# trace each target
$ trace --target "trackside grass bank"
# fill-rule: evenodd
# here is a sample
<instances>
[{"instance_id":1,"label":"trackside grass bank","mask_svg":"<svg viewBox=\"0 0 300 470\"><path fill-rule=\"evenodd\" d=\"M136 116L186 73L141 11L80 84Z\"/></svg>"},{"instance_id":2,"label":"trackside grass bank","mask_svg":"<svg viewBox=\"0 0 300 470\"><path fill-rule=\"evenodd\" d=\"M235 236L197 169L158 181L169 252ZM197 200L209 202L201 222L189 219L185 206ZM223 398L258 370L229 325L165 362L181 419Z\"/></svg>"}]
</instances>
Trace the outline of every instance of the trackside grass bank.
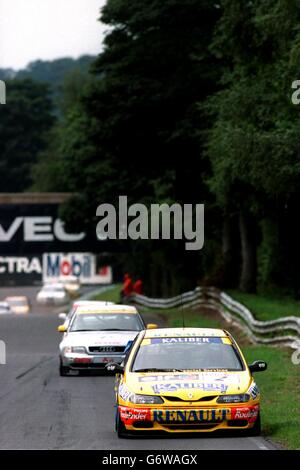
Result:
<instances>
[{"instance_id":1,"label":"trackside grass bank","mask_svg":"<svg viewBox=\"0 0 300 470\"><path fill-rule=\"evenodd\" d=\"M120 296L121 288L121 284L116 284L115 287L95 296L94 299L94 300L107 301L118 303L120 302Z\"/></svg>"},{"instance_id":2,"label":"trackside grass bank","mask_svg":"<svg viewBox=\"0 0 300 470\"><path fill-rule=\"evenodd\" d=\"M238 291L228 291L229 295L246 306L258 320L262 320L263 321L276 319L285 316L300 316L300 300L295 300L290 297L281 295L280 297L275 295L269 296L268 295L252 294L243 293Z\"/></svg>"},{"instance_id":3,"label":"trackside grass bank","mask_svg":"<svg viewBox=\"0 0 300 470\"><path fill-rule=\"evenodd\" d=\"M243 335L236 329L233 334L241 346L248 363L258 359L265 360L268 364L267 372L255 374L255 379L260 388L262 396L262 433L273 441L289 449L300 449L300 365L294 365L291 360L292 351L268 346L258 346L250 345ZM221 328L230 329L229 325L220 318L212 311L198 311L184 309L184 322L186 326ZM160 309L147 309L139 308L141 312L150 311L164 318L168 326L179 327L183 326L183 309L171 309L167 311ZM100 300L110 300L119 301L120 285L114 289L102 294ZM274 304L279 308L274 312L279 313L280 302ZM284 315L293 314L285 310ZM267 301L264 306L270 305ZM251 309L252 305L246 305ZM259 302L259 306L264 304Z\"/></svg>"}]
</instances>

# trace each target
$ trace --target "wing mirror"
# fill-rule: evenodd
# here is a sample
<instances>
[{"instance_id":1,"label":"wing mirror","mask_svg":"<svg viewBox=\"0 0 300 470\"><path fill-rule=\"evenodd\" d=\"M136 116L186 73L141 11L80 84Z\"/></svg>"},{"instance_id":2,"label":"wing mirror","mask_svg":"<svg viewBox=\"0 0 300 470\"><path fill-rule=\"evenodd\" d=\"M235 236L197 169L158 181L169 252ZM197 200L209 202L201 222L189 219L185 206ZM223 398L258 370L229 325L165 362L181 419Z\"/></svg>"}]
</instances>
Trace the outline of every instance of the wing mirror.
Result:
<instances>
[{"instance_id":1,"label":"wing mirror","mask_svg":"<svg viewBox=\"0 0 300 470\"><path fill-rule=\"evenodd\" d=\"M57 327L58 332L63 333L67 332L67 327L64 325L60 325L59 327L58 325L58 329Z\"/></svg>"},{"instance_id":2,"label":"wing mirror","mask_svg":"<svg viewBox=\"0 0 300 470\"><path fill-rule=\"evenodd\" d=\"M121 365L121 364L113 362L109 363L104 367L109 371L112 372L120 373L118 374L123 374L124 372L124 366Z\"/></svg>"},{"instance_id":3,"label":"wing mirror","mask_svg":"<svg viewBox=\"0 0 300 470\"><path fill-rule=\"evenodd\" d=\"M150 323L146 325L146 328L149 329L154 329L158 328L158 325L154 323Z\"/></svg>"},{"instance_id":4,"label":"wing mirror","mask_svg":"<svg viewBox=\"0 0 300 470\"><path fill-rule=\"evenodd\" d=\"M67 317L67 314L65 313L59 313L58 316L59 319L63 321L65 321Z\"/></svg>"},{"instance_id":5,"label":"wing mirror","mask_svg":"<svg viewBox=\"0 0 300 470\"><path fill-rule=\"evenodd\" d=\"M257 372L261 372L266 370L267 368L267 363L264 361L258 360L249 365L250 372L252 373Z\"/></svg>"}]
</instances>

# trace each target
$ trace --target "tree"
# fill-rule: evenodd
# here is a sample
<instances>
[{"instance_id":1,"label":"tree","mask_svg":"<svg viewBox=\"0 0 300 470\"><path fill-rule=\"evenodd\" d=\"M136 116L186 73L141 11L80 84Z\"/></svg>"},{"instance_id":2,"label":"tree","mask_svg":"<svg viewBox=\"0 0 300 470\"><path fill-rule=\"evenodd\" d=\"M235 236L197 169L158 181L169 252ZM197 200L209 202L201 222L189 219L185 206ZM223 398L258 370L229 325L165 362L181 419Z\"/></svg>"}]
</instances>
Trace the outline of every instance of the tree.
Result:
<instances>
[{"instance_id":1,"label":"tree","mask_svg":"<svg viewBox=\"0 0 300 470\"><path fill-rule=\"evenodd\" d=\"M60 102L63 91L65 79L68 74L77 73L86 76L91 64L96 57L88 55L84 55L76 59L68 57L61 58L50 61L38 60L32 62L24 69L15 72L16 78L23 79L28 78L38 82L45 83L49 85L51 93L51 97L54 103L56 110L60 107Z\"/></svg>"},{"instance_id":2,"label":"tree","mask_svg":"<svg viewBox=\"0 0 300 470\"><path fill-rule=\"evenodd\" d=\"M93 68L97 78L84 93L77 110L68 117L64 147L65 163L64 170L71 189L80 188L80 195L76 196L63 211L64 218L70 224L79 224L90 220L94 228L96 206L101 202L116 202L118 196L124 194L129 195L129 202L185 202L196 203L209 201L210 196L204 182L207 169L207 161L203 156L203 138L199 141L199 129L206 129L207 125L197 107L198 101L202 102L214 91L218 72L217 61L212 56L208 48L211 36L219 11L213 2L202 0L149 0L141 1L109 0L103 10L101 20L111 28L105 39L104 50L97 59ZM157 276L158 264L168 280L164 294L180 290L187 281L186 272L190 273L189 286L194 285L201 272L201 255L188 256L170 244L166 250L151 245L149 252L143 244L143 264L149 266L143 273L149 277L147 284L155 286L150 279ZM74 206L82 208L82 214L74 212Z\"/></svg>"},{"instance_id":3,"label":"tree","mask_svg":"<svg viewBox=\"0 0 300 470\"><path fill-rule=\"evenodd\" d=\"M295 57L299 58L299 30L298 25L300 14L295 1L270 0L263 2L259 1L223 0L221 4L223 13L217 27L213 46L216 54L227 65L222 78L223 89L210 100L208 109L216 117L208 142L208 155L212 164L211 187L225 215L239 214L242 266L240 280L241 290L255 291L257 278L256 265L256 252L259 239L270 234L270 230L258 230L258 226L265 221L273 221L274 237L279 236L278 217L285 212L286 207L299 193L299 141L298 110L291 105L290 96L291 84L297 74ZM275 262L280 260L280 253L270 250L270 254ZM269 240L268 245L278 249L279 244Z\"/></svg>"},{"instance_id":4,"label":"tree","mask_svg":"<svg viewBox=\"0 0 300 470\"><path fill-rule=\"evenodd\" d=\"M25 80L13 79L6 82L7 88L7 105L0 108L0 172L2 176L1 187L1 192L21 192L28 188L31 183L31 166L36 160L37 154L45 148L46 144L46 136L54 121L52 113L52 104L49 98L49 90L47 86L28 79Z\"/></svg>"},{"instance_id":5,"label":"tree","mask_svg":"<svg viewBox=\"0 0 300 470\"><path fill-rule=\"evenodd\" d=\"M61 191L61 188L72 190L64 169L65 165L64 158L64 152L69 155L67 147L70 140L73 136L73 131L71 128L71 123L76 122L77 117L81 119L80 106L80 102L83 91L87 85L91 80L87 71L83 71L74 68L69 72L65 73L60 89L60 97L57 102L58 108L57 112L58 116L55 121L53 126L47 135L47 141L46 148L38 154L36 162L32 165L31 172L33 183L30 189L33 191ZM76 134L81 135L81 129L77 129ZM74 189L77 193L78 188Z\"/></svg>"}]
</instances>

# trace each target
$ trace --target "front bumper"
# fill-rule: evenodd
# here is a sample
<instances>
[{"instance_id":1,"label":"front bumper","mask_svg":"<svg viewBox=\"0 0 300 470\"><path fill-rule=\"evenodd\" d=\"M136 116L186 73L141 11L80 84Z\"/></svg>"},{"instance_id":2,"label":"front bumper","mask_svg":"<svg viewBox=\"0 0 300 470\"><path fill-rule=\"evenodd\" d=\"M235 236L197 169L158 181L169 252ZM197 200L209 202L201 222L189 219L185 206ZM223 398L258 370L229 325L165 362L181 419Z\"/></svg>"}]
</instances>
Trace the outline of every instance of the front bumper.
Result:
<instances>
[{"instance_id":1,"label":"front bumper","mask_svg":"<svg viewBox=\"0 0 300 470\"><path fill-rule=\"evenodd\" d=\"M66 353L61 355L62 366L68 367L73 370L87 370L104 369L107 364L113 362L120 363L124 360L125 356L124 354L113 354L109 353L105 354L86 354L70 353Z\"/></svg>"},{"instance_id":2,"label":"front bumper","mask_svg":"<svg viewBox=\"0 0 300 470\"><path fill-rule=\"evenodd\" d=\"M151 408L146 406L142 408L136 407L118 406L119 416L127 431L139 431L143 432L154 431L161 431L170 433L195 432L210 432L222 429L232 430L237 429L249 429L253 427L258 416L259 412L259 404L243 406L241 403L241 406L235 405L221 407L168 408L160 409Z\"/></svg>"},{"instance_id":3,"label":"front bumper","mask_svg":"<svg viewBox=\"0 0 300 470\"><path fill-rule=\"evenodd\" d=\"M46 298L42 297L43 298L38 298L36 299L38 304L40 305L47 306L62 306L67 304L68 300L66 297L62 298L54 298L50 297Z\"/></svg>"}]
</instances>

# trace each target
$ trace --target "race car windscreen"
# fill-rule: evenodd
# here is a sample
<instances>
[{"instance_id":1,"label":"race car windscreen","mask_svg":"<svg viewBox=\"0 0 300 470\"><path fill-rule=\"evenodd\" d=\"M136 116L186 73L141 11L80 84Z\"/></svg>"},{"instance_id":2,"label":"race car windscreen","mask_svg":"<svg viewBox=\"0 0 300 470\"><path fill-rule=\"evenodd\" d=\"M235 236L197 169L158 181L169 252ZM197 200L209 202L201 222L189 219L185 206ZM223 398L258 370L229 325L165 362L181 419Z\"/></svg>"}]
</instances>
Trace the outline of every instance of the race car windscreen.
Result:
<instances>
[{"instance_id":1,"label":"race car windscreen","mask_svg":"<svg viewBox=\"0 0 300 470\"><path fill-rule=\"evenodd\" d=\"M143 327L138 315L134 314L89 314L77 314L75 316L70 329L71 332L82 331L140 331Z\"/></svg>"},{"instance_id":2,"label":"race car windscreen","mask_svg":"<svg viewBox=\"0 0 300 470\"><path fill-rule=\"evenodd\" d=\"M27 306L28 304L28 302L24 299L25 300L20 299L22 300L8 300L9 304L12 306Z\"/></svg>"},{"instance_id":3,"label":"race car windscreen","mask_svg":"<svg viewBox=\"0 0 300 470\"><path fill-rule=\"evenodd\" d=\"M42 291L47 292L64 292L64 286L62 285L47 285L42 288Z\"/></svg>"},{"instance_id":4,"label":"race car windscreen","mask_svg":"<svg viewBox=\"0 0 300 470\"><path fill-rule=\"evenodd\" d=\"M180 337L176 338L158 338L144 339L141 344L134 361L132 368L133 372L152 370L170 371L175 370L196 370L217 369L237 371L243 370L243 366L240 358L228 338L214 337Z\"/></svg>"}]
</instances>

